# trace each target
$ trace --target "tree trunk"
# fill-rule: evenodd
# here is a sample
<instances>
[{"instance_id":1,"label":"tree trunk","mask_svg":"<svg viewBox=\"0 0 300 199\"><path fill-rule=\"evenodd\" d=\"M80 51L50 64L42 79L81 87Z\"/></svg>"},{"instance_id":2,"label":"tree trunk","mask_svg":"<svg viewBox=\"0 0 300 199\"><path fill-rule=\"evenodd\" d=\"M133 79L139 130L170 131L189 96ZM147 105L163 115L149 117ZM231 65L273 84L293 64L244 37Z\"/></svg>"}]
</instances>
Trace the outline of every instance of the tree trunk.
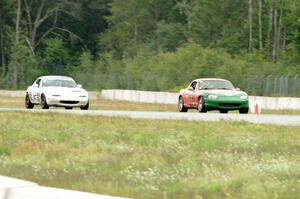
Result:
<instances>
[{"instance_id":1,"label":"tree trunk","mask_svg":"<svg viewBox=\"0 0 300 199\"><path fill-rule=\"evenodd\" d=\"M263 44L262 29L262 0L259 0L258 5L258 16L259 32L259 48L262 49L263 49Z\"/></svg>"},{"instance_id":2,"label":"tree trunk","mask_svg":"<svg viewBox=\"0 0 300 199\"><path fill-rule=\"evenodd\" d=\"M14 52L16 57L16 62L9 67L12 67L12 75L11 73L12 78L12 82L11 82L14 89L17 88L19 67L20 67L20 61L22 61L18 59L18 52ZM20 38L20 30L21 12L21 0L18 0L17 10L16 23L16 29L15 44L15 48L18 48L18 46Z\"/></svg>"},{"instance_id":3,"label":"tree trunk","mask_svg":"<svg viewBox=\"0 0 300 199\"><path fill-rule=\"evenodd\" d=\"M277 31L276 46L276 55L278 59L280 51L281 45L281 37L282 21L282 8L280 8L279 18Z\"/></svg>"},{"instance_id":4,"label":"tree trunk","mask_svg":"<svg viewBox=\"0 0 300 199\"><path fill-rule=\"evenodd\" d=\"M0 50L1 58L0 56L1 62L0 61L1 67L1 72L0 76L1 74L4 75L5 73L5 69L6 71L5 66L6 65L5 61L6 63L5 58L4 49L3 34L3 27L2 12L1 7L0 9L0 48L1 52Z\"/></svg>"},{"instance_id":5,"label":"tree trunk","mask_svg":"<svg viewBox=\"0 0 300 199\"><path fill-rule=\"evenodd\" d=\"M274 35L273 42L272 57L272 61L275 62L277 58L277 52L276 54L277 44L277 32L278 34L277 29L277 8L275 8L274 13Z\"/></svg>"},{"instance_id":6,"label":"tree trunk","mask_svg":"<svg viewBox=\"0 0 300 199\"><path fill-rule=\"evenodd\" d=\"M138 36L138 29L137 22L135 22L134 29L134 44L136 45L137 44Z\"/></svg>"},{"instance_id":7,"label":"tree trunk","mask_svg":"<svg viewBox=\"0 0 300 199\"><path fill-rule=\"evenodd\" d=\"M58 15L59 11L72 16L71 12L68 11L64 9L64 5L67 4L67 0L65 3L55 3L50 6L46 4L47 0L39 0L37 5L32 5L30 1L26 0L24 0L24 4L25 10L27 14L28 38L26 40L30 49L34 55L35 50L45 37L55 29L58 30L70 33L73 33L65 28L56 28ZM48 29L45 30L41 32L39 32L40 26L48 19L52 17L54 17L54 20L52 26L48 26ZM79 38L78 35L77 38Z\"/></svg>"},{"instance_id":8,"label":"tree trunk","mask_svg":"<svg viewBox=\"0 0 300 199\"><path fill-rule=\"evenodd\" d=\"M253 41L252 36L252 0L248 0L248 18L249 34L249 47L248 45L249 49L248 48L249 52L252 52L252 46L253 42L252 39Z\"/></svg>"},{"instance_id":9,"label":"tree trunk","mask_svg":"<svg viewBox=\"0 0 300 199\"><path fill-rule=\"evenodd\" d=\"M21 0L18 0L17 14L16 23L16 36L15 40L16 44L18 44L20 37L20 26L21 10Z\"/></svg>"},{"instance_id":10,"label":"tree trunk","mask_svg":"<svg viewBox=\"0 0 300 199\"><path fill-rule=\"evenodd\" d=\"M282 44L282 48L285 52L286 48L286 29L287 28L283 27L283 33Z\"/></svg>"},{"instance_id":11,"label":"tree trunk","mask_svg":"<svg viewBox=\"0 0 300 199\"><path fill-rule=\"evenodd\" d=\"M272 38L271 38L273 23L273 5L274 4L270 3L269 12L269 17L268 30L266 42L266 44L268 48L269 51L272 42L271 41Z\"/></svg>"}]
</instances>

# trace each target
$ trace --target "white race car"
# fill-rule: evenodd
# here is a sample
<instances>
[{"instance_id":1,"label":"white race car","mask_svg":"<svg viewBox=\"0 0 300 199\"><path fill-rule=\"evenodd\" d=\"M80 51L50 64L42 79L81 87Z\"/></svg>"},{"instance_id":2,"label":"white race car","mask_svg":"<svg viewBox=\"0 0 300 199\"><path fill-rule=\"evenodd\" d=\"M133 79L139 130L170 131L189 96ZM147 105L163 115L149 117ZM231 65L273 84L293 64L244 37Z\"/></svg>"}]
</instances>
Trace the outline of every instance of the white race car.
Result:
<instances>
[{"instance_id":1,"label":"white race car","mask_svg":"<svg viewBox=\"0 0 300 199\"><path fill-rule=\"evenodd\" d=\"M89 107L89 101L88 92L80 87L83 87L77 84L72 78L64 76L42 76L37 79L32 85L27 88L25 100L25 107L28 109L32 109L36 105L40 104L43 109L47 109L51 106L61 107L65 107L65 109L71 109L74 107L79 107L83 110L87 110Z\"/></svg>"}]
</instances>

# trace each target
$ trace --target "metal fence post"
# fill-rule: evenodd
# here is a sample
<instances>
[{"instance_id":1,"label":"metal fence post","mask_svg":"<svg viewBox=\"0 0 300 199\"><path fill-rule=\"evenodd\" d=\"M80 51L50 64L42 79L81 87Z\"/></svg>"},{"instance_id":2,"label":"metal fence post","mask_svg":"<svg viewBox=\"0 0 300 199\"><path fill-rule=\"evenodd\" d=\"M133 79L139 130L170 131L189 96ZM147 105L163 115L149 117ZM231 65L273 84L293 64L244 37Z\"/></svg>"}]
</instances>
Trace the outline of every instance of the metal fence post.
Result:
<instances>
[{"instance_id":1,"label":"metal fence post","mask_svg":"<svg viewBox=\"0 0 300 199\"><path fill-rule=\"evenodd\" d=\"M295 75L297 76L294 76L293 81L294 79L293 84L293 90L292 91L293 95L298 96L300 96L300 85L298 85L298 79L299 75Z\"/></svg>"},{"instance_id":2,"label":"metal fence post","mask_svg":"<svg viewBox=\"0 0 300 199\"><path fill-rule=\"evenodd\" d=\"M265 75L267 76L261 75L252 75L254 76L250 76L245 80L249 80L245 83L245 88L247 92L251 95L273 96L288 97L300 97L300 75L290 76L292 75Z\"/></svg>"},{"instance_id":3,"label":"metal fence post","mask_svg":"<svg viewBox=\"0 0 300 199\"><path fill-rule=\"evenodd\" d=\"M268 95L270 90L269 88L270 86L270 79L272 76L273 75L268 75L266 78L265 89L263 94L266 95Z\"/></svg>"}]
</instances>

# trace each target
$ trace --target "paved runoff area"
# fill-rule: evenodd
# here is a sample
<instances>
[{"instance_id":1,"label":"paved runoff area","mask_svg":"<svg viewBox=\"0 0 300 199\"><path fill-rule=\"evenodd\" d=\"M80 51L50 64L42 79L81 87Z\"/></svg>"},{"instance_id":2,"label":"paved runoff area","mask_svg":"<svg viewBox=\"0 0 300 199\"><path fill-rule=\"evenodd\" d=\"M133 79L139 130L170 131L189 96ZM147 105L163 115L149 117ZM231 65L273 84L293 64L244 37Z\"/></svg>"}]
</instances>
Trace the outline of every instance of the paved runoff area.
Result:
<instances>
[{"instance_id":1,"label":"paved runoff area","mask_svg":"<svg viewBox=\"0 0 300 199\"><path fill-rule=\"evenodd\" d=\"M198 112L190 113L168 112L161 112L139 111L121 111L99 110L62 110L52 109L48 110L36 109L27 110L29 109L7 108L0 108L0 112L20 112L43 113L55 113L66 114L94 116L120 117L124 117L138 119L166 120L178 120L201 121L206 121L210 122L215 121L244 121L252 123L261 124L285 125L290 126L300 126L300 115L278 115L264 114L260 115L256 114L242 114L230 113L226 114L214 113L196 113Z\"/></svg>"}]
</instances>

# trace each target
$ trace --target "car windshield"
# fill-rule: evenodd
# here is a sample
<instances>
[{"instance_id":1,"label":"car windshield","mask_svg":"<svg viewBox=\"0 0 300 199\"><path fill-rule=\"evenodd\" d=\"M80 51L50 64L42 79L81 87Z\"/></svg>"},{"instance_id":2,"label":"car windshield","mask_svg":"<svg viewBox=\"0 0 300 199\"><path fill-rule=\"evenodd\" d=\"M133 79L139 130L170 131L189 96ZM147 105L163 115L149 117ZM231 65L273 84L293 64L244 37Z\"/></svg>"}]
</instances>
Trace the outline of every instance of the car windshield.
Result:
<instances>
[{"instance_id":1,"label":"car windshield","mask_svg":"<svg viewBox=\"0 0 300 199\"><path fill-rule=\"evenodd\" d=\"M216 89L233 90L234 88L234 87L231 82L224 80L202 80L204 81L200 81L198 89L199 88L200 90L207 89Z\"/></svg>"},{"instance_id":2,"label":"car windshield","mask_svg":"<svg viewBox=\"0 0 300 199\"><path fill-rule=\"evenodd\" d=\"M43 87L61 87L74 88L76 87L76 83L74 81L70 80L52 79L54 80L47 80L44 82L43 83Z\"/></svg>"}]
</instances>

